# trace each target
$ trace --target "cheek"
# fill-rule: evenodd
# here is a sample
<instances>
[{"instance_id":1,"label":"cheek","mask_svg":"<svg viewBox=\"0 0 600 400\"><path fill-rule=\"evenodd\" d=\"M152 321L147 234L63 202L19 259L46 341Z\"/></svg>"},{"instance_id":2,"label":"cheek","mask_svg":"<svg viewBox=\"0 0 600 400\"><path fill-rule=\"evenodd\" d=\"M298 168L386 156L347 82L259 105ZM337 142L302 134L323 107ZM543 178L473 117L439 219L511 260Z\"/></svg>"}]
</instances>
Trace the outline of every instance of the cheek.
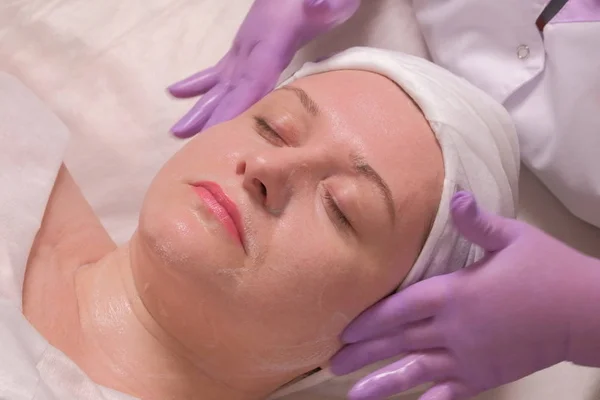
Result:
<instances>
[{"instance_id":1,"label":"cheek","mask_svg":"<svg viewBox=\"0 0 600 400\"><path fill-rule=\"evenodd\" d=\"M336 345L338 336L349 321L357 315L368 301L364 299L359 289L364 274L357 260L361 258L355 251L336 245L335 241L325 235L317 235L311 230L306 229L311 233L306 235L297 231L279 232L269 246L270 252L240 280L228 304L233 308L227 314L233 317L238 325L244 321L245 332L253 331L256 338L261 342L278 343L282 346L295 346L308 343L327 340Z\"/></svg>"},{"instance_id":2,"label":"cheek","mask_svg":"<svg viewBox=\"0 0 600 400\"><path fill-rule=\"evenodd\" d=\"M381 254L373 255L374 249L368 252L359 244L341 243L338 233L332 227L330 231L322 227L310 226L305 223L301 229L279 231L270 247L274 250L269 253L262 265L255 269L255 273L247 283L246 304L260 313L260 310L269 310L262 319L272 332L288 331L291 337L298 336L336 339L348 323L370 306L390 293L399 284L406 272L399 264L390 262L391 258Z\"/></svg>"}]
</instances>

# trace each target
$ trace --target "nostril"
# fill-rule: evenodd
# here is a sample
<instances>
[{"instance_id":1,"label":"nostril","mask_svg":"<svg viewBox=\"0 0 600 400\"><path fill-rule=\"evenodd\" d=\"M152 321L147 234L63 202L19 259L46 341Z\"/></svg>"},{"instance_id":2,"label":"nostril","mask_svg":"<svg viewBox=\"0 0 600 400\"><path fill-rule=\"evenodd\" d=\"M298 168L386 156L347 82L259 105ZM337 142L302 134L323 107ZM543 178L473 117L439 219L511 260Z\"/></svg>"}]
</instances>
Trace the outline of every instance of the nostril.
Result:
<instances>
[{"instance_id":1,"label":"nostril","mask_svg":"<svg viewBox=\"0 0 600 400\"><path fill-rule=\"evenodd\" d=\"M260 186L261 192L264 198L265 196L266 198L267 193L267 189L265 185L262 183L260 183Z\"/></svg>"},{"instance_id":2,"label":"nostril","mask_svg":"<svg viewBox=\"0 0 600 400\"><path fill-rule=\"evenodd\" d=\"M267 193L267 189L265 185L258 179L254 178L254 183L260 191L261 194L263 198L266 198Z\"/></svg>"}]
</instances>

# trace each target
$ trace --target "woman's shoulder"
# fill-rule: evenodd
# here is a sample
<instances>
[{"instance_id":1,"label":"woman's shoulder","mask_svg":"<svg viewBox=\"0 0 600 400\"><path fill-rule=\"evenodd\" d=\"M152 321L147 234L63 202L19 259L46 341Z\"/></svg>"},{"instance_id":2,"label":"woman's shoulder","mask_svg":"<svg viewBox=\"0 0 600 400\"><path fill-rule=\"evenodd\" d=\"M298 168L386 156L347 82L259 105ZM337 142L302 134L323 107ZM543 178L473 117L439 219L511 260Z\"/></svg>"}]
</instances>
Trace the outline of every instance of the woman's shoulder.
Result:
<instances>
[{"instance_id":1,"label":"woman's shoulder","mask_svg":"<svg viewBox=\"0 0 600 400\"><path fill-rule=\"evenodd\" d=\"M0 273L0 297L20 304L21 294L26 264L32 244L39 228L67 146L69 134L67 128L38 97L16 78L4 73L0 73Z\"/></svg>"}]
</instances>

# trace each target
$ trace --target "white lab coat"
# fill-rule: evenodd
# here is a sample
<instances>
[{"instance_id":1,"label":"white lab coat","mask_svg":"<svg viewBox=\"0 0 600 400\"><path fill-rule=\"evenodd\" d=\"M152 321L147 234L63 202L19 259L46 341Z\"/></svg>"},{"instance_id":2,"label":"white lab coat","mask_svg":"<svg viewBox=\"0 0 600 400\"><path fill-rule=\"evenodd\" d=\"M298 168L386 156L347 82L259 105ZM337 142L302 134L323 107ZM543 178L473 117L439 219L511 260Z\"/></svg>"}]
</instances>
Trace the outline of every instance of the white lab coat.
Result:
<instances>
[{"instance_id":1,"label":"white lab coat","mask_svg":"<svg viewBox=\"0 0 600 400\"><path fill-rule=\"evenodd\" d=\"M415 12L433 61L470 81L504 104L514 119L518 130L523 162L536 174L570 211L580 218L600 227L600 19L589 22L549 22L541 33L535 23L550 0L413 0ZM600 0L569 0L587 2Z\"/></svg>"}]
</instances>

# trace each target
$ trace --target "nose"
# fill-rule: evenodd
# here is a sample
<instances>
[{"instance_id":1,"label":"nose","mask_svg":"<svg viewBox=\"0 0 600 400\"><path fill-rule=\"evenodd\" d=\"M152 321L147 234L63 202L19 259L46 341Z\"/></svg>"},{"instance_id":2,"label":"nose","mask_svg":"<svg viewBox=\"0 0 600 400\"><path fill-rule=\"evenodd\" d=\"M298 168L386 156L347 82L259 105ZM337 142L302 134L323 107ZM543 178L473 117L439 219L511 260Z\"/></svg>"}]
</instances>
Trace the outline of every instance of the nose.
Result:
<instances>
[{"instance_id":1,"label":"nose","mask_svg":"<svg viewBox=\"0 0 600 400\"><path fill-rule=\"evenodd\" d=\"M306 170L307 163L303 162L300 157L289 154L282 154L287 151L280 149L277 151L256 153L248 156L238 162L236 173L243 176L243 187L257 203L261 204L268 212L274 215L280 214L285 208L291 197L292 190L298 181L298 176L303 175L301 171Z\"/></svg>"}]
</instances>

